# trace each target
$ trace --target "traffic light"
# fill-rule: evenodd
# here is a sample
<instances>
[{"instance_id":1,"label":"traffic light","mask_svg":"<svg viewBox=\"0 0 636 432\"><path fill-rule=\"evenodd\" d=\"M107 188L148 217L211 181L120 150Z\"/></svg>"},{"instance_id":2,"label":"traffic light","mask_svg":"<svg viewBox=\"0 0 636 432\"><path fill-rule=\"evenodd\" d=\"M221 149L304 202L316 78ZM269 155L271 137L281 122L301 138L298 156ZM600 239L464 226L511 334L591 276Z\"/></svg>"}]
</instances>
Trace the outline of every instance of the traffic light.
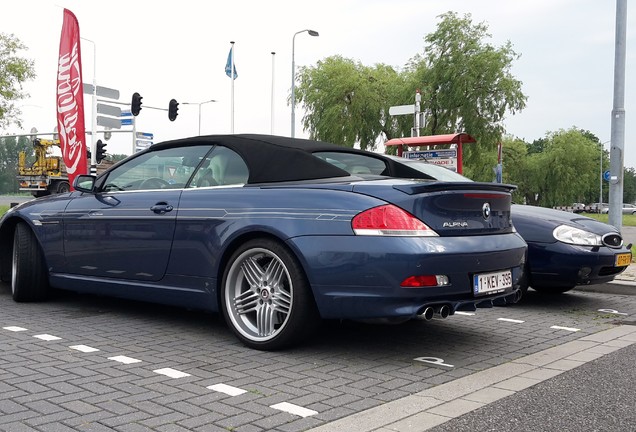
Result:
<instances>
[{"instance_id":1,"label":"traffic light","mask_svg":"<svg viewBox=\"0 0 636 432\"><path fill-rule=\"evenodd\" d=\"M98 140L96 143L96 162L100 164L102 160L105 159L106 152L106 148L107 144L103 142L101 141L103 140Z\"/></svg>"},{"instance_id":2,"label":"traffic light","mask_svg":"<svg viewBox=\"0 0 636 432\"><path fill-rule=\"evenodd\" d=\"M131 113L135 116L139 115L141 108L142 104L142 100L143 98L139 93L135 92L132 96L131 107Z\"/></svg>"},{"instance_id":3,"label":"traffic light","mask_svg":"<svg viewBox=\"0 0 636 432\"><path fill-rule=\"evenodd\" d=\"M179 103L174 99L171 99L169 103L168 115L170 121L174 121L177 118L178 114L178 107Z\"/></svg>"}]
</instances>

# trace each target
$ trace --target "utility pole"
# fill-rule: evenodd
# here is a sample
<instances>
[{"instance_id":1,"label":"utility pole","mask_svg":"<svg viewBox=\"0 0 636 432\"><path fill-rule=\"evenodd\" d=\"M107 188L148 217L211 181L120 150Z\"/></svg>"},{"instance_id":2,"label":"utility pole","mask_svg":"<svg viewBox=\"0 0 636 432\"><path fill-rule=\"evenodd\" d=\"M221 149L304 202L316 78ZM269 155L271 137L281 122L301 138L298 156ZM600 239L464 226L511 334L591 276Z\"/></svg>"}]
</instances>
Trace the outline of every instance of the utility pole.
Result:
<instances>
[{"instance_id":1,"label":"utility pole","mask_svg":"<svg viewBox=\"0 0 636 432\"><path fill-rule=\"evenodd\" d=\"M616 5L615 63L614 68L614 93L611 123L610 166L609 223L614 226L620 231L622 230L623 179L624 167L625 116L624 100L625 92L626 33L627 19L627 0L617 0Z\"/></svg>"}]
</instances>

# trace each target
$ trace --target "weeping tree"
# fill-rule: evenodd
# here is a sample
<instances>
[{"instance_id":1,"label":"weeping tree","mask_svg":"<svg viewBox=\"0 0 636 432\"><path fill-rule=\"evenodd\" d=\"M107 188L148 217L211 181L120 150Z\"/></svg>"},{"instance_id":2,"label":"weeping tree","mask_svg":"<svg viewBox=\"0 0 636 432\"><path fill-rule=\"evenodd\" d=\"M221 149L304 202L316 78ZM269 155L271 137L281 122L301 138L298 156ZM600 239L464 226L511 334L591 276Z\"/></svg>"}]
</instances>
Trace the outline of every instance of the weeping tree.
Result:
<instances>
[{"instance_id":1,"label":"weeping tree","mask_svg":"<svg viewBox=\"0 0 636 432\"><path fill-rule=\"evenodd\" d=\"M511 66L519 56L513 49L509 41L499 48L487 42L490 37L487 25L483 23L473 23L470 14L460 17L455 13L449 12L441 16L436 31L426 36L424 53L416 56L409 63L407 73L412 74L411 81L421 83L422 107L425 117L422 135L432 135L459 132L466 132L478 139L476 144L464 146L465 174L474 179L488 181L492 179L492 168L496 161L495 150L504 133L503 122L507 114L513 114L525 108L526 97L521 91L521 82L512 75Z\"/></svg>"},{"instance_id":2,"label":"weeping tree","mask_svg":"<svg viewBox=\"0 0 636 432\"><path fill-rule=\"evenodd\" d=\"M426 118L419 135L465 132L475 137L478 142L464 147L465 172L476 180L492 180L492 168L496 163L496 146L503 134L503 121L507 113L513 114L524 108L526 99L521 90L521 82L515 79L510 72L512 62L518 58L509 42L500 48L485 42L489 35L485 23L474 24L469 15L460 18L452 11L441 16L436 31L426 36L424 53L415 55L402 70L381 64L370 67L350 59L334 56L320 61L314 66L301 68L298 77L296 101L304 106L306 112L302 124L311 137L350 146L359 143L361 148L373 149L376 143L396 137L410 136L413 119L409 116L388 116L389 107L413 103L415 92L420 89L422 96L421 110Z\"/></svg>"},{"instance_id":3,"label":"weeping tree","mask_svg":"<svg viewBox=\"0 0 636 432\"><path fill-rule=\"evenodd\" d=\"M403 86L403 79L395 69L386 65L364 66L359 62L336 55L320 61L314 66L302 67L297 75L299 84L296 90L296 100L304 106L306 113L302 118L303 128L310 132L310 137L351 147L358 143L362 149L374 149L380 136L391 138L397 131L393 129L388 111L390 106L399 100L399 91Z\"/></svg>"}]
</instances>

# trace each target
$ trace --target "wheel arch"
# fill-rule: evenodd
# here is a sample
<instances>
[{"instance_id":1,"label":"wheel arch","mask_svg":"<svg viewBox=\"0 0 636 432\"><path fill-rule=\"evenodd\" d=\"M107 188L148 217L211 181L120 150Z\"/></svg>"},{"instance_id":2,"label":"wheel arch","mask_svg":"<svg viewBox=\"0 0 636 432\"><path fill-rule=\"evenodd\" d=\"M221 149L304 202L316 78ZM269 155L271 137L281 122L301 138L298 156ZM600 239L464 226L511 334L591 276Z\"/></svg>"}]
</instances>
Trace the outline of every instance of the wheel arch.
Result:
<instances>
[{"instance_id":1,"label":"wheel arch","mask_svg":"<svg viewBox=\"0 0 636 432\"><path fill-rule=\"evenodd\" d=\"M297 260L303 271L303 276L309 285L308 274L306 267L306 263L301 254L287 242L282 238L270 232L264 231L249 231L242 234L233 239L229 245L225 249L220 260L218 265L216 278L217 282L216 299L220 308L223 307L222 292L223 277L225 270L230 258L241 245L251 240L258 239L269 239L275 241L288 250L293 257ZM312 289L311 292L315 304L315 295Z\"/></svg>"},{"instance_id":2,"label":"wheel arch","mask_svg":"<svg viewBox=\"0 0 636 432\"><path fill-rule=\"evenodd\" d=\"M27 220L17 215L6 218L0 227L0 280L5 281L10 280L11 275L13 247L13 240L16 227L19 223L23 223L33 232L45 264L46 266L46 256L42 245L31 223Z\"/></svg>"}]
</instances>

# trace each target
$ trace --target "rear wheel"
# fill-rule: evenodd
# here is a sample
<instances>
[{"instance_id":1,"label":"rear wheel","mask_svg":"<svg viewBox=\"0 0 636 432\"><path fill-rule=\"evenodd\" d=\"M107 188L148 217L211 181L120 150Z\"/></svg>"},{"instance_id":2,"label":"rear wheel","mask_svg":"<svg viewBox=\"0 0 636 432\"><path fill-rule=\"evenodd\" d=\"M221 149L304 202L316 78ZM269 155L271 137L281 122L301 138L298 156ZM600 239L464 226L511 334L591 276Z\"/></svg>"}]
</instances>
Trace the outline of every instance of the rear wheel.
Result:
<instances>
[{"instance_id":1,"label":"rear wheel","mask_svg":"<svg viewBox=\"0 0 636 432\"><path fill-rule=\"evenodd\" d=\"M224 272L222 288L223 313L226 321L240 340L249 347L262 350L273 350L280 349L298 342L309 335L317 326L320 320L311 290L302 268L293 254L278 242L268 239L257 239L246 242L233 253Z\"/></svg>"},{"instance_id":2,"label":"rear wheel","mask_svg":"<svg viewBox=\"0 0 636 432\"><path fill-rule=\"evenodd\" d=\"M48 277L42 253L39 245L32 230L25 223L18 223L15 228L13 245L11 285L13 299L18 302L31 302L45 300L48 290Z\"/></svg>"}]
</instances>

